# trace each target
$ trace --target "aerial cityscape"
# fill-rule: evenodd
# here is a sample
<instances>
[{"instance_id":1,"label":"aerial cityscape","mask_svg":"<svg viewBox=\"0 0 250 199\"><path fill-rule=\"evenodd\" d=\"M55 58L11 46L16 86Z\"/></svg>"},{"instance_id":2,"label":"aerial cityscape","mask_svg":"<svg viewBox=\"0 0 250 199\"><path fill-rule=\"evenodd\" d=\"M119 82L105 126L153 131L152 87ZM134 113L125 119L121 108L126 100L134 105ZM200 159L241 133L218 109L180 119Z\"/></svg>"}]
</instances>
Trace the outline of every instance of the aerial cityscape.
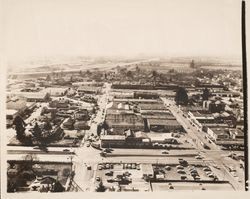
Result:
<instances>
[{"instance_id":1,"label":"aerial cityscape","mask_svg":"<svg viewBox=\"0 0 250 199\"><path fill-rule=\"evenodd\" d=\"M1 193L6 192L6 198L36 194L40 197L50 195L45 193L60 193L71 196L77 192L78 194L104 192L103 196L108 196L108 192L113 194L117 192L137 192L146 194L159 192L200 191L248 191L248 161L245 63L242 58L241 35L241 0L235 1L222 0L218 1L204 0L135 0L131 1L113 0L62 0L58 1L32 0L9 0L4 2L3 11L4 37L4 56L1 62L7 71L0 71L6 79L1 97L4 101L1 141Z\"/></svg>"},{"instance_id":2,"label":"aerial cityscape","mask_svg":"<svg viewBox=\"0 0 250 199\"><path fill-rule=\"evenodd\" d=\"M183 190L244 190L245 185L244 174L244 123L241 66L212 61L203 61L199 59L176 58L172 60L167 59L123 60L99 59L86 61L86 57L83 62L91 69L83 70L76 69L82 64L67 64L48 65L41 67L38 72L9 73L7 88L7 108L6 112L8 141L7 152L8 167L7 171L8 181L8 192L67 192L146 191ZM73 70L62 70L66 67ZM105 63L108 67L102 67Z\"/></svg>"}]
</instances>

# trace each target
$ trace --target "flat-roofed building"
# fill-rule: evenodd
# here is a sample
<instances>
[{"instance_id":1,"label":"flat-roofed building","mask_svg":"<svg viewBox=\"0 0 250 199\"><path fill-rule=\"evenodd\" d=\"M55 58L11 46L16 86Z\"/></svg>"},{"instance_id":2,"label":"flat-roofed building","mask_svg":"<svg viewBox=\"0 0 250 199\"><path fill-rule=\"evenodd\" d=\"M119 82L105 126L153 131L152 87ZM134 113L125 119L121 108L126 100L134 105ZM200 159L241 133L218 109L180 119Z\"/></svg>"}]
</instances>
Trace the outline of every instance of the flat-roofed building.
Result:
<instances>
[{"instance_id":1,"label":"flat-roofed building","mask_svg":"<svg viewBox=\"0 0 250 199\"><path fill-rule=\"evenodd\" d=\"M224 128L208 128L207 134L208 133L213 139L213 140L217 141L222 140L229 139L230 137L228 130L227 128L227 130Z\"/></svg>"},{"instance_id":2,"label":"flat-roofed building","mask_svg":"<svg viewBox=\"0 0 250 199\"><path fill-rule=\"evenodd\" d=\"M61 96L65 96L67 93L68 88L56 87L50 87L46 88L42 91L41 92L45 93L49 93L50 96L54 96L56 97Z\"/></svg>"},{"instance_id":3,"label":"flat-roofed building","mask_svg":"<svg viewBox=\"0 0 250 199\"><path fill-rule=\"evenodd\" d=\"M110 147L119 147L119 146L121 147L125 145L125 139L126 139L125 135L102 135L100 139L101 139L101 147L105 147L103 148Z\"/></svg>"},{"instance_id":4,"label":"flat-roofed building","mask_svg":"<svg viewBox=\"0 0 250 199\"><path fill-rule=\"evenodd\" d=\"M78 95L91 94L97 94L101 92L101 89L99 87L89 86L81 86L77 89Z\"/></svg>"},{"instance_id":5,"label":"flat-roofed building","mask_svg":"<svg viewBox=\"0 0 250 199\"><path fill-rule=\"evenodd\" d=\"M112 109L108 109L107 112L105 120L110 130L111 129L112 129L110 133L113 134L123 134L124 131L129 129L135 131L144 131L145 129L144 121L141 115L137 114L130 110L122 110Z\"/></svg>"},{"instance_id":6,"label":"flat-roofed building","mask_svg":"<svg viewBox=\"0 0 250 199\"><path fill-rule=\"evenodd\" d=\"M182 131L183 129L182 124L181 126L177 120L157 119L147 119L147 123L150 130L150 131L159 132L169 132Z\"/></svg>"},{"instance_id":7,"label":"flat-roofed building","mask_svg":"<svg viewBox=\"0 0 250 199\"><path fill-rule=\"evenodd\" d=\"M14 93L9 93L9 95L11 95L21 97L26 99L28 103L29 102L45 102L49 101L50 97L49 93L43 92L16 92Z\"/></svg>"}]
</instances>

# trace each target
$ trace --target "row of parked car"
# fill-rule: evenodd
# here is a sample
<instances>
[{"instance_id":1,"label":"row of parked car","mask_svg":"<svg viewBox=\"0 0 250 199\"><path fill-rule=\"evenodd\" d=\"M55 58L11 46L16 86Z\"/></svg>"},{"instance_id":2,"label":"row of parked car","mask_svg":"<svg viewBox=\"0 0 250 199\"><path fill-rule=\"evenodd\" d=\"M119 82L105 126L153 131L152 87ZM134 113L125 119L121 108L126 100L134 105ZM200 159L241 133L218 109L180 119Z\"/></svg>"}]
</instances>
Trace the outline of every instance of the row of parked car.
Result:
<instances>
[{"instance_id":1,"label":"row of parked car","mask_svg":"<svg viewBox=\"0 0 250 199\"><path fill-rule=\"evenodd\" d=\"M129 164L125 163L123 165L123 169L135 169L140 170L140 164L134 163L130 163L132 164L128 163Z\"/></svg>"},{"instance_id":2,"label":"row of parked car","mask_svg":"<svg viewBox=\"0 0 250 199\"><path fill-rule=\"evenodd\" d=\"M114 164L110 163L102 163L104 164L99 164L98 166L98 170L112 169L114 168Z\"/></svg>"}]
</instances>

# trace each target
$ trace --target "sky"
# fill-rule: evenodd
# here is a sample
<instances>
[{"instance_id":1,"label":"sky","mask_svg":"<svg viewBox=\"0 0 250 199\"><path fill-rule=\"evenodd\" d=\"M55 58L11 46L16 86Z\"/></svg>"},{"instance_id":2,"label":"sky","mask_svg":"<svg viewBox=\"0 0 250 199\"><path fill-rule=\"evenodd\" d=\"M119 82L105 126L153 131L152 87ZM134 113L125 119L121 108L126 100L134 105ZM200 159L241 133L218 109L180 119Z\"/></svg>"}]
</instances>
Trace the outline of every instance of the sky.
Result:
<instances>
[{"instance_id":1,"label":"sky","mask_svg":"<svg viewBox=\"0 0 250 199\"><path fill-rule=\"evenodd\" d=\"M21 60L33 57L68 56L135 56L139 55L184 56L241 56L241 29L240 18L241 0L3 0L3 25L4 55L7 60Z\"/></svg>"}]
</instances>

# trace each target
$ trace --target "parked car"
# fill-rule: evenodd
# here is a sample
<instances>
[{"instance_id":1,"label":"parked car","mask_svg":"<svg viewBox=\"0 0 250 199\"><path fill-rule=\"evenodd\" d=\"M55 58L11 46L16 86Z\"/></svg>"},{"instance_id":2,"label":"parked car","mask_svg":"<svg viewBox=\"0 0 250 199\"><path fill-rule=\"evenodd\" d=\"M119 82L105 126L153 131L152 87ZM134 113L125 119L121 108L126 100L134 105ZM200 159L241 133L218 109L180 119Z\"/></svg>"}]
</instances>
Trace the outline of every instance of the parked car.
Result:
<instances>
[{"instance_id":1,"label":"parked car","mask_svg":"<svg viewBox=\"0 0 250 199\"><path fill-rule=\"evenodd\" d=\"M105 167L106 169L110 169L110 164L106 164Z\"/></svg>"},{"instance_id":2,"label":"parked car","mask_svg":"<svg viewBox=\"0 0 250 199\"><path fill-rule=\"evenodd\" d=\"M204 159L200 156L195 156L196 159Z\"/></svg>"},{"instance_id":3,"label":"parked car","mask_svg":"<svg viewBox=\"0 0 250 199\"><path fill-rule=\"evenodd\" d=\"M176 166L177 169L184 169L184 167L180 165Z\"/></svg>"},{"instance_id":4,"label":"parked car","mask_svg":"<svg viewBox=\"0 0 250 199\"><path fill-rule=\"evenodd\" d=\"M86 142L86 146L89 147L90 147L90 142Z\"/></svg>"},{"instance_id":5,"label":"parked car","mask_svg":"<svg viewBox=\"0 0 250 199\"><path fill-rule=\"evenodd\" d=\"M107 178L107 182L112 183L115 181L113 178L109 178L108 180Z\"/></svg>"},{"instance_id":6,"label":"parked car","mask_svg":"<svg viewBox=\"0 0 250 199\"><path fill-rule=\"evenodd\" d=\"M87 165L87 170L91 170L93 168L89 165Z\"/></svg>"},{"instance_id":7,"label":"parked car","mask_svg":"<svg viewBox=\"0 0 250 199\"><path fill-rule=\"evenodd\" d=\"M172 170L171 169L171 167L169 166L165 166L165 169L168 171Z\"/></svg>"},{"instance_id":8,"label":"parked car","mask_svg":"<svg viewBox=\"0 0 250 199\"><path fill-rule=\"evenodd\" d=\"M96 178L96 182L97 180L99 182L101 179L98 175Z\"/></svg>"},{"instance_id":9,"label":"parked car","mask_svg":"<svg viewBox=\"0 0 250 199\"><path fill-rule=\"evenodd\" d=\"M212 170L208 167L204 168L203 167L203 171L208 172L206 171L210 171Z\"/></svg>"},{"instance_id":10,"label":"parked car","mask_svg":"<svg viewBox=\"0 0 250 199\"><path fill-rule=\"evenodd\" d=\"M183 170L177 170L177 173L181 174L185 174L187 173Z\"/></svg>"},{"instance_id":11,"label":"parked car","mask_svg":"<svg viewBox=\"0 0 250 199\"><path fill-rule=\"evenodd\" d=\"M113 171L109 171L104 174L108 176L113 176L114 171L113 173Z\"/></svg>"},{"instance_id":12,"label":"parked car","mask_svg":"<svg viewBox=\"0 0 250 199\"><path fill-rule=\"evenodd\" d=\"M162 151L162 154L169 154L169 152L167 151Z\"/></svg>"},{"instance_id":13,"label":"parked car","mask_svg":"<svg viewBox=\"0 0 250 199\"><path fill-rule=\"evenodd\" d=\"M102 165L98 165L98 170L102 170L103 168L103 166Z\"/></svg>"}]
</instances>

